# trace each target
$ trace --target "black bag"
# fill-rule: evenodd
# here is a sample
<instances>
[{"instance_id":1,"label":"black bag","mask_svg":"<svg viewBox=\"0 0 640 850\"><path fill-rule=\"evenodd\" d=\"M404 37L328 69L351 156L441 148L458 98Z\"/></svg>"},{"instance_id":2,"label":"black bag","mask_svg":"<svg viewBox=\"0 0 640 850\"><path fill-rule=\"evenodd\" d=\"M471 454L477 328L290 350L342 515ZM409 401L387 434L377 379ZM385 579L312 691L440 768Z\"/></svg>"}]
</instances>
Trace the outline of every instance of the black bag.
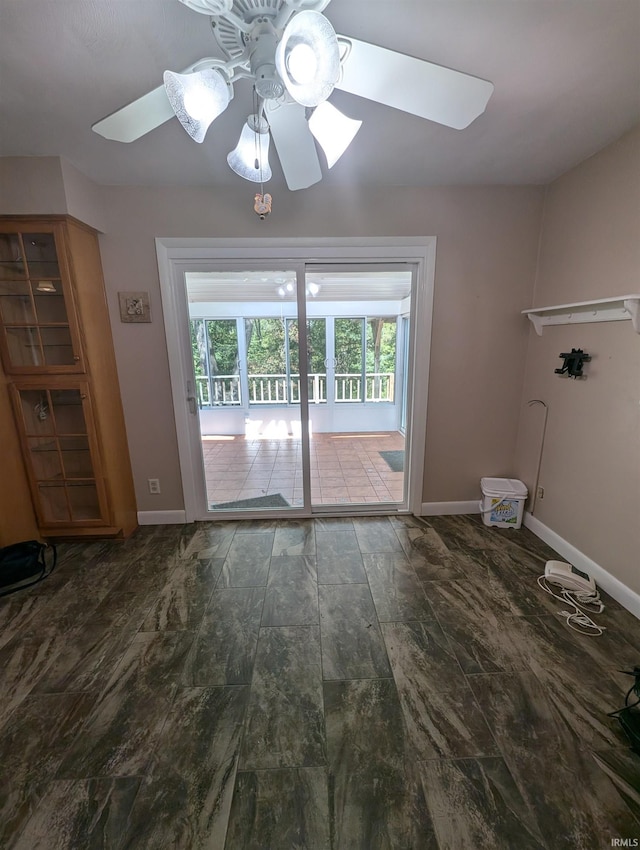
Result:
<instances>
[{"instance_id":1,"label":"black bag","mask_svg":"<svg viewBox=\"0 0 640 850\"><path fill-rule=\"evenodd\" d=\"M631 749L640 756L640 666L635 666L632 671L619 671L634 677L634 684L628 691L625 696L625 703L624 707L608 714L608 716L617 718L631 745ZM629 703L632 694L637 698L635 702Z\"/></svg>"},{"instance_id":2,"label":"black bag","mask_svg":"<svg viewBox=\"0 0 640 850\"><path fill-rule=\"evenodd\" d=\"M57 555L55 546L42 543L36 540L31 540L10 545L0 549L0 597L7 595L35 584L45 578L52 573L56 565ZM46 550L51 552L50 565L47 565Z\"/></svg>"}]
</instances>

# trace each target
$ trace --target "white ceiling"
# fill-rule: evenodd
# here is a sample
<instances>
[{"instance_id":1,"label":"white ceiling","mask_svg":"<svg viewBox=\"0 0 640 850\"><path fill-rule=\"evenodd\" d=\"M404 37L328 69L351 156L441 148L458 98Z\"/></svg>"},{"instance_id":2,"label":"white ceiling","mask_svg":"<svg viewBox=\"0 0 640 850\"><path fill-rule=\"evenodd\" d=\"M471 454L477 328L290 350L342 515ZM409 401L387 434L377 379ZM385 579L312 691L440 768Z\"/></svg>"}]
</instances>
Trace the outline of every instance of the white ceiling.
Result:
<instances>
[{"instance_id":1,"label":"white ceiling","mask_svg":"<svg viewBox=\"0 0 640 850\"><path fill-rule=\"evenodd\" d=\"M546 183L611 142L640 121L640 0L333 0L324 12L338 31L492 81L496 87L486 112L465 130L453 130L336 90L330 99L338 108L365 123L348 152L329 173L323 165L325 185L410 185ZM190 140L175 118L130 145L108 141L91 132L91 124L160 84L164 69L180 70L202 57L220 55L206 17L190 10L176 0L0 0L0 156L61 155L98 183L144 185L247 186L226 165L226 154L235 146L243 121L251 110L251 85L239 83L229 109L213 124L202 146ZM271 156L274 178L267 188L281 189L283 180L275 152Z\"/></svg>"},{"instance_id":2,"label":"white ceiling","mask_svg":"<svg viewBox=\"0 0 640 850\"><path fill-rule=\"evenodd\" d=\"M283 300L295 301L295 273L286 271L206 272L185 274L188 302L279 302ZM319 301L363 301L402 300L411 294L411 273L406 271L376 271L343 273L329 272L317 272L308 275L307 283L314 283L318 288L313 298ZM278 292L282 287L286 291L283 297Z\"/></svg>"}]
</instances>

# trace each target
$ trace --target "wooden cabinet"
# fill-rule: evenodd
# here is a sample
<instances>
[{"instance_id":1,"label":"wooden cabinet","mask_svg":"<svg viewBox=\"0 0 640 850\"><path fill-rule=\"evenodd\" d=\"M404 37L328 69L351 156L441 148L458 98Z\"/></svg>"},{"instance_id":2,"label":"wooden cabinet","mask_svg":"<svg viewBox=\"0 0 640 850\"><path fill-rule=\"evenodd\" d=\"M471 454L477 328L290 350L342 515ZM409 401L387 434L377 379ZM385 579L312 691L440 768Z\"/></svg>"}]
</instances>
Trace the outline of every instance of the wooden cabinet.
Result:
<instances>
[{"instance_id":1,"label":"wooden cabinet","mask_svg":"<svg viewBox=\"0 0 640 850\"><path fill-rule=\"evenodd\" d=\"M99 447L96 440L97 431L89 384L81 382L70 385L51 379L45 382L16 383L12 387L13 403L37 517L41 527L67 527L71 524L80 526L100 524L109 525L109 512Z\"/></svg>"},{"instance_id":2,"label":"wooden cabinet","mask_svg":"<svg viewBox=\"0 0 640 850\"><path fill-rule=\"evenodd\" d=\"M3 365L0 386L0 438L7 453L4 474L0 475L0 546L27 537L127 536L137 525L135 500L96 231L67 216L43 217L0 218L0 359ZM23 463L9 462L8 453L18 447ZM22 505L11 502L17 495Z\"/></svg>"},{"instance_id":3,"label":"wooden cabinet","mask_svg":"<svg viewBox=\"0 0 640 850\"><path fill-rule=\"evenodd\" d=\"M85 371L78 322L65 252L63 229L61 224L46 232L39 222L26 222L14 231L5 232L0 228L0 320L2 324L0 339L0 354L5 372L11 374L81 373Z\"/></svg>"}]
</instances>

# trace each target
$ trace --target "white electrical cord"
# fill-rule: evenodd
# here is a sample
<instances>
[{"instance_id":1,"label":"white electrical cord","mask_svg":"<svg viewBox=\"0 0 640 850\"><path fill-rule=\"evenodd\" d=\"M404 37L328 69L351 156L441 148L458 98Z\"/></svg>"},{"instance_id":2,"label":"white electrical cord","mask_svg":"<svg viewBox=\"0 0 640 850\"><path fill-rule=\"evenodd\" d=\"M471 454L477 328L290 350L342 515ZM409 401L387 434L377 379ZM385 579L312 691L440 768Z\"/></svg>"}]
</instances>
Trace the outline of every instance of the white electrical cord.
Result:
<instances>
[{"instance_id":1,"label":"white electrical cord","mask_svg":"<svg viewBox=\"0 0 640 850\"><path fill-rule=\"evenodd\" d=\"M557 613L566 618L567 625L574 630L581 634L595 636L600 635L607 629L596 624L581 607L592 606L591 613L601 613L605 607L597 590L593 592L576 590L572 591L555 583L550 582L546 575L540 575L537 580L539 587L561 602L566 602L575 608L575 612L561 611ZM525 547L514 541L514 545L533 558L542 562L546 563L546 559L531 552ZM560 591L560 593L555 593L552 587ZM576 625L582 627L576 629Z\"/></svg>"},{"instance_id":2,"label":"white electrical cord","mask_svg":"<svg viewBox=\"0 0 640 850\"><path fill-rule=\"evenodd\" d=\"M584 591L571 590L549 581L546 576L542 574L537 580L540 587L555 598L572 606L576 610L572 612L563 610L557 613L566 618L567 625L574 630L581 634L597 636L602 634L605 628L598 625L587 615L585 608L591 606L591 613L601 613L605 607L601 600L598 592L593 593ZM560 590L560 594L554 592L550 586Z\"/></svg>"}]
</instances>

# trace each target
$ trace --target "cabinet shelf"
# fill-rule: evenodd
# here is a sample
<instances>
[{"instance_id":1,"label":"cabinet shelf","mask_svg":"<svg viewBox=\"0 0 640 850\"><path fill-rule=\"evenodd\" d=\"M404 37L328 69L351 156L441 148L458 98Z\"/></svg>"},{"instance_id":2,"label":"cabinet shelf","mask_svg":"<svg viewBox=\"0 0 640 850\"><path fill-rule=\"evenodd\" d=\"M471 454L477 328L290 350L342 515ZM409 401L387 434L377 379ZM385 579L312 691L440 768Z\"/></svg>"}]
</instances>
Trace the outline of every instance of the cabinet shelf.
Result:
<instances>
[{"instance_id":1,"label":"cabinet shelf","mask_svg":"<svg viewBox=\"0 0 640 850\"><path fill-rule=\"evenodd\" d=\"M79 487L94 486L97 480L93 477L73 477L65 476L62 472L45 478L43 477L35 478L39 486L56 486L65 485L69 487Z\"/></svg>"},{"instance_id":2,"label":"cabinet shelf","mask_svg":"<svg viewBox=\"0 0 640 850\"><path fill-rule=\"evenodd\" d=\"M616 297L523 310L522 314L527 316L532 323L538 336L542 335L544 326L630 320L636 333L640 333L640 294L634 294Z\"/></svg>"},{"instance_id":3,"label":"cabinet shelf","mask_svg":"<svg viewBox=\"0 0 640 850\"><path fill-rule=\"evenodd\" d=\"M73 433L69 432L59 432L56 436L62 439L86 439L88 433L77 432ZM45 435L25 432L25 437L28 439L44 439L49 435ZM60 449L63 451L78 451L75 449ZM54 445L51 443L47 445Z\"/></svg>"},{"instance_id":4,"label":"cabinet shelf","mask_svg":"<svg viewBox=\"0 0 640 850\"><path fill-rule=\"evenodd\" d=\"M69 449L62 447L58 447L57 443L50 443L45 446L30 447L30 452L34 453L59 451L63 453L70 453L85 452L89 450L85 448L81 449ZM66 438L66 436L62 438ZM84 437L86 436L82 435Z\"/></svg>"}]
</instances>

